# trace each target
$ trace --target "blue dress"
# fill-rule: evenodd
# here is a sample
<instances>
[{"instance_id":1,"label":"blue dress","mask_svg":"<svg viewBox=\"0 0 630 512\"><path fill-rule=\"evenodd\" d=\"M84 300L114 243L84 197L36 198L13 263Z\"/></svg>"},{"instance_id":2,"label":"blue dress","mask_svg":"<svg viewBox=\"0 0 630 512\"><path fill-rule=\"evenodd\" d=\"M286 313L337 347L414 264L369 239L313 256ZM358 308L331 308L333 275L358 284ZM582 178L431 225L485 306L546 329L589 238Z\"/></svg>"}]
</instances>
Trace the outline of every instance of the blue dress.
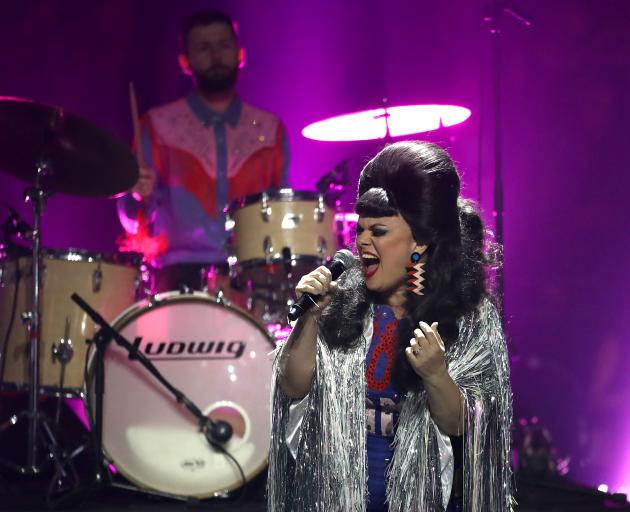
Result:
<instances>
[{"instance_id":1,"label":"blue dress","mask_svg":"<svg viewBox=\"0 0 630 512\"><path fill-rule=\"evenodd\" d=\"M374 326L373 335L365 363L367 391L366 402L367 424L368 486L369 498L367 511L372 512L387 512L387 506L385 502L386 476L389 464L393 456L392 446L399 410L400 396L391 380L392 370L396 355L396 345L401 321L396 319L391 308L383 305L376 305L374 313Z\"/></svg>"},{"instance_id":2,"label":"blue dress","mask_svg":"<svg viewBox=\"0 0 630 512\"><path fill-rule=\"evenodd\" d=\"M393 441L399 414L401 396L391 379L396 353L396 346L403 323L408 320L397 320L390 307L382 305L375 305L373 335L365 363L367 394L366 400L367 428L368 486L369 498L367 512L388 512L386 501L386 476L390 462L393 456L393 449L391 445ZM461 512L463 508L460 499L455 498L450 500L446 512ZM452 439L455 448L461 449L461 439ZM461 455L456 456L456 461L460 461ZM456 468L461 464L456 463Z\"/></svg>"}]
</instances>

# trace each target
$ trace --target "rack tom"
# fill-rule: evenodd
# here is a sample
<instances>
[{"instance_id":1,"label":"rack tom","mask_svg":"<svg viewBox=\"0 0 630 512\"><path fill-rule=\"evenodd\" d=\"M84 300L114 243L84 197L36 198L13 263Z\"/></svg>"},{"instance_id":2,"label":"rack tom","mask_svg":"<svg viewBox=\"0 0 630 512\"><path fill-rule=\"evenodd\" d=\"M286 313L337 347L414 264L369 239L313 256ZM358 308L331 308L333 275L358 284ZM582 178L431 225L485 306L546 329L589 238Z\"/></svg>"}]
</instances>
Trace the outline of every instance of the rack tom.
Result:
<instances>
[{"instance_id":1,"label":"rack tom","mask_svg":"<svg viewBox=\"0 0 630 512\"><path fill-rule=\"evenodd\" d=\"M272 286L286 280L287 275L303 274L304 270L309 271L334 255L337 245L334 229L335 215L334 206L326 202L323 195L311 192L288 189L279 189L265 192L236 200L228 207L228 225L231 230L230 249L235 260L238 275L251 283L253 287Z\"/></svg>"}]
</instances>

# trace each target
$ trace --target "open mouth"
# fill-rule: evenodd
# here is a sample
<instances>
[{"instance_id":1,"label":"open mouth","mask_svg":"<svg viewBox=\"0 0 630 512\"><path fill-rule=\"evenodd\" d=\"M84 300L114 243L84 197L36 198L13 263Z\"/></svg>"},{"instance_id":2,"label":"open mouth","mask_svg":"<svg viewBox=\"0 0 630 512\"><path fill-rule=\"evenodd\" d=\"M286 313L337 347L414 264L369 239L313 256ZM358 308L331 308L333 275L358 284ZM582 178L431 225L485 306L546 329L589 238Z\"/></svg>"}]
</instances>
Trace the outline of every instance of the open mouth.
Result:
<instances>
[{"instance_id":1,"label":"open mouth","mask_svg":"<svg viewBox=\"0 0 630 512\"><path fill-rule=\"evenodd\" d=\"M365 277L368 278L372 277L376 272L380 263L380 259L374 255L366 253L361 256L363 267Z\"/></svg>"}]
</instances>

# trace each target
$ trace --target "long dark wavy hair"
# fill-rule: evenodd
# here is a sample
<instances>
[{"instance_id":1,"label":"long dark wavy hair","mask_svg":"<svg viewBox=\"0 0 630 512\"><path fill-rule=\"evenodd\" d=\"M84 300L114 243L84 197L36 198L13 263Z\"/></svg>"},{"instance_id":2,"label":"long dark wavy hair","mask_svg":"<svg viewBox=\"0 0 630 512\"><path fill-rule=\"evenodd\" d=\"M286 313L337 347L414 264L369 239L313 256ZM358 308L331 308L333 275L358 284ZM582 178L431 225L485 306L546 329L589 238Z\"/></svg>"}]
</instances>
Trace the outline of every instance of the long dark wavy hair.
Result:
<instances>
[{"instance_id":1,"label":"long dark wavy hair","mask_svg":"<svg viewBox=\"0 0 630 512\"><path fill-rule=\"evenodd\" d=\"M422 389L422 382L407 361L404 351L420 320L429 324L439 321L439 330L447 348L458 340L457 320L474 309L486 293L485 266L489 263L484 250L484 230L482 221L472 203L460 197L460 179L454 163L446 151L433 143L414 141L406 141L389 145L367 163L360 175L355 211L362 217L379 217L400 215L408 224L417 243L428 246L427 254L424 297L407 292L406 302L407 322L400 322L401 329L393 371L394 382L400 391ZM328 346L349 349L361 338L365 317L371 305L379 299L367 290L359 261L356 265L347 270L339 280L339 288L330 305L323 313L320 322L320 332Z\"/></svg>"}]
</instances>

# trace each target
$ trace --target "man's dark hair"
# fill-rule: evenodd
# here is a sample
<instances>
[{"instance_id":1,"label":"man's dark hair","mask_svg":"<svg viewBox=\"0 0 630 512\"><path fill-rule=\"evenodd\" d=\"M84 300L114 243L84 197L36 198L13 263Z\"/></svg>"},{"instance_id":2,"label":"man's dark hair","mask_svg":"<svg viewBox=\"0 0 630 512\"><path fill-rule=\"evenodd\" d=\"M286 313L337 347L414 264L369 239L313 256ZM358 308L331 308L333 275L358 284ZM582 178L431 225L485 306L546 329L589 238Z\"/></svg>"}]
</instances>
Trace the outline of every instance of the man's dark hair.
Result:
<instances>
[{"instance_id":1,"label":"man's dark hair","mask_svg":"<svg viewBox=\"0 0 630 512\"><path fill-rule=\"evenodd\" d=\"M181 48L184 53L187 53L188 47L188 40L190 33L194 28L209 25L215 23L223 23L229 27L235 39L237 39L237 35L234 22L229 16L222 12L214 9L208 9L206 10L198 11L194 13L185 20L180 35L180 40Z\"/></svg>"}]
</instances>

